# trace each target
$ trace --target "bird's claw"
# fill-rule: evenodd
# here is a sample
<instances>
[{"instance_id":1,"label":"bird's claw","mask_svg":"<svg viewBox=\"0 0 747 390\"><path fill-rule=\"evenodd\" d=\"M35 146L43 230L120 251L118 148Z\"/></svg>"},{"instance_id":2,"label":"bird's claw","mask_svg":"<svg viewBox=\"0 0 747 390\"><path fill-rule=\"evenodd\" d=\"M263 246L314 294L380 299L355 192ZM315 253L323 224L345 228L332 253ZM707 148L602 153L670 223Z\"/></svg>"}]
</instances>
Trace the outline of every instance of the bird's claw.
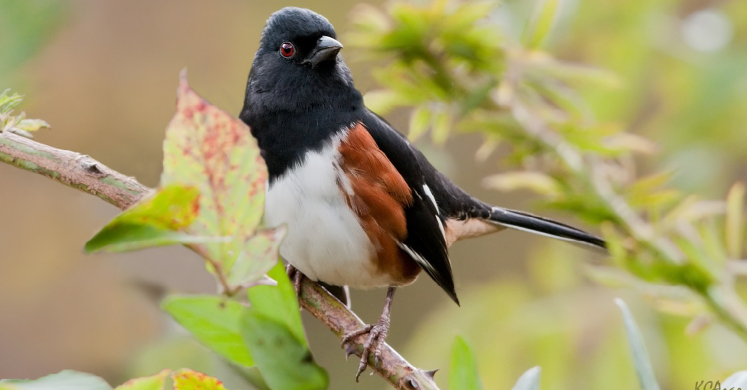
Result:
<instances>
[{"instance_id":1,"label":"bird's claw","mask_svg":"<svg viewBox=\"0 0 747 390\"><path fill-rule=\"evenodd\" d=\"M363 346L360 362L356 376L356 382L358 382L360 376L365 370L368 364L368 359L372 351L374 355L374 368L379 367L381 360L381 349L384 344L389 328L389 319L382 317L375 325L367 325L360 329L346 334L342 339L342 346L346 347L346 352L350 352L348 345L352 340L361 335L368 333L369 336Z\"/></svg>"}]
</instances>

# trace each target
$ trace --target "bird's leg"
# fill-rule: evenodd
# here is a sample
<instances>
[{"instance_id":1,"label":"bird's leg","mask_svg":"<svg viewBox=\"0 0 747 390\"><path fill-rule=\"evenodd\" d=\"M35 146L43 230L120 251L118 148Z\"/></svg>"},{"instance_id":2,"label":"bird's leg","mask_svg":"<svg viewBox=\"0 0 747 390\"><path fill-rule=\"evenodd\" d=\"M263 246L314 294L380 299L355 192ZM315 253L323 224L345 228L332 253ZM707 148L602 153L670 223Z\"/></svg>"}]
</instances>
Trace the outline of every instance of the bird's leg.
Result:
<instances>
[{"instance_id":1,"label":"bird's leg","mask_svg":"<svg viewBox=\"0 0 747 390\"><path fill-rule=\"evenodd\" d=\"M301 286L304 276L305 275L289 263L286 268L286 271L289 278L293 283L296 295L300 297Z\"/></svg>"},{"instance_id":2,"label":"bird's leg","mask_svg":"<svg viewBox=\"0 0 747 390\"><path fill-rule=\"evenodd\" d=\"M356 374L356 383L361 374L365 369L368 363L368 357L373 350L375 359L374 363L377 367L381 359L381 349L385 341L390 325L390 311L395 287L389 287L383 311L378 321L372 325L367 325L358 330L345 334L342 339L342 347L357 337L366 333L370 334L364 345L358 370Z\"/></svg>"}]
</instances>

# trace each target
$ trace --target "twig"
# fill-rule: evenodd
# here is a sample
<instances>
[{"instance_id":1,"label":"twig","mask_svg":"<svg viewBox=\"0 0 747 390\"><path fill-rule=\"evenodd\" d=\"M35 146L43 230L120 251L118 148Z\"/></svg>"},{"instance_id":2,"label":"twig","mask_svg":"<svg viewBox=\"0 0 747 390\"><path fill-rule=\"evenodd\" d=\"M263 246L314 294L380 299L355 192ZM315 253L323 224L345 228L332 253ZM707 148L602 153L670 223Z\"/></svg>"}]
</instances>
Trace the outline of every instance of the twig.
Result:
<instances>
[{"instance_id":1,"label":"twig","mask_svg":"<svg viewBox=\"0 0 747 390\"><path fill-rule=\"evenodd\" d=\"M322 322L339 337L353 330L360 329L364 324L359 318L339 301L320 286L304 278L302 283L301 296L301 306ZM375 371L397 389L438 389L432 377L436 371L425 371L412 366L386 343L382 349L382 357L379 367ZM359 356L362 352L366 335L362 335L355 339L356 346L348 352ZM374 358L369 356L369 366L374 367Z\"/></svg>"},{"instance_id":2,"label":"twig","mask_svg":"<svg viewBox=\"0 0 747 390\"><path fill-rule=\"evenodd\" d=\"M0 160L25 170L37 173L87 193L95 195L121 209L125 209L152 190L129 177L111 169L90 157L74 152L54 148L14 134L3 132L0 136ZM300 304L339 337L344 333L356 330L363 326L363 322L334 297L315 283L305 281L302 285ZM415 368L389 346L385 345L382 349L382 360L379 367L374 367L372 358L369 363L376 372L396 388L403 390L437 390L438 388L433 380L433 373ZM355 344L352 353L360 355L363 348L364 335L355 340Z\"/></svg>"},{"instance_id":3,"label":"twig","mask_svg":"<svg viewBox=\"0 0 747 390\"><path fill-rule=\"evenodd\" d=\"M504 108L510 110L513 116L526 132L555 152L576 176L586 181L590 188L620 220L627 230L639 241L650 248L655 253L673 264L681 265L684 261L683 255L674 243L664 237L655 235L653 227L640 217L626 201L615 192L612 185L599 170L600 162L594 160L592 164L583 164L584 159L580 152L567 143L553 131L543 119L536 115L532 115L527 108L516 99L510 99L500 102L494 102L496 109ZM732 286L716 285L705 291L692 288L714 313L736 332L743 340L747 341L747 309L731 287ZM513 82L510 78L503 82Z\"/></svg>"},{"instance_id":4,"label":"twig","mask_svg":"<svg viewBox=\"0 0 747 390\"><path fill-rule=\"evenodd\" d=\"M4 132L0 134L0 160L25 170L40 174L69 186L97 196L121 209L125 209L136 201L151 189L137 182L134 178L126 176L109 168L88 156L78 153L54 148L15 134Z\"/></svg>"}]
</instances>

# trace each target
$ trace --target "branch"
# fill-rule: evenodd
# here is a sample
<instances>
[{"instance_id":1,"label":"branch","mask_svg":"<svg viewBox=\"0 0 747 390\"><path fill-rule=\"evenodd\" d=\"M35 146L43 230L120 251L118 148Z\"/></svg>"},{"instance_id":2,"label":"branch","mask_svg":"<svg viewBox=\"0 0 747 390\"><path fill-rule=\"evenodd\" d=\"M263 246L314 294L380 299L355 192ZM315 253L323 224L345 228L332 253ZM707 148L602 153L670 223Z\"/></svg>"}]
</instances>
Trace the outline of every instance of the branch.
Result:
<instances>
[{"instance_id":1,"label":"branch","mask_svg":"<svg viewBox=\"0 0 747 390\"><path fill-rule=\"evenodd\" d=\"M121 209L126 209L151 189L137 182L134 178L126 176L111 169L86 155L75 152L57 149L9 132L1 132L0 137L0 160L13 166L45 176L66 185L96 196Z\"/></svg>"},{"instance_id":2,"label":"branch","mask_svg":"<svg viewBox=\"0 0 747 390\"><path fill-rule=\"evenodd\" d=\"M86 155L51 147L11 133L3 132L0 136L0 160L9 164L31 172L37 173L74 188L96 196L121 209L126 209L151 190L134 179L111 169ZM344 334L361 328L364 324L358 317L319 285L305 279L300 296L300 304L339 337ZM374 367L373 358L369 358L369 365L381 376L397 389L406 390L437 390L438 388L433 380L433 372L429 372L413 367L393 349L388 344L382 348L382 360L379 367ZM365 334L357 338L351 353L360 356L365 340Z\"/></svg>"}]
</instances>

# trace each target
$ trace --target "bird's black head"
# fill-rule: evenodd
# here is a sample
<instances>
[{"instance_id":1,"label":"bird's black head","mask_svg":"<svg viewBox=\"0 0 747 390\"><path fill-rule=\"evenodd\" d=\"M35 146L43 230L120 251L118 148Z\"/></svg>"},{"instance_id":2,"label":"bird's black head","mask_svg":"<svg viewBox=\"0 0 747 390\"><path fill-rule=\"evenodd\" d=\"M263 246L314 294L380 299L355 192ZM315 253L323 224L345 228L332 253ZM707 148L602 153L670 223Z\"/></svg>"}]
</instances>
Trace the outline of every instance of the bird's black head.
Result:
<instances>
[{"instance_id":1,"label":"bird's black head","mask_svg":"<svg viewBox=\"0 0 747 390\"><path fill-rule=\"evenodd\" d=\"M271 15L263 32L259 48L255 55L246 90L245 104L239 117L251 127L253 134L258 140L272 177L299 159L297 155L310 148L317 148L333 133L355 121L363 108L362 96L354 87L350 71L338 54L342 47L332 26L325 17L306 9L288 7L280 10Z\"/></svg>"},{"instance_id":2,"label":"bird's black head","mask_svg":"<svg viewBox=\"0 0 747 390\"><path fill-rule=\"evenodd\" d=\"M343 45L336 40L336 34L333 27L326 18L310 10L292 7L287 7L280 10L271 15L263 32L259 48L255 56L246 91L245 109L265 113L281 111L311 109L316 106L330 105L354 88L349 70L338 54Z\"/></svg>"}]
</instances>

